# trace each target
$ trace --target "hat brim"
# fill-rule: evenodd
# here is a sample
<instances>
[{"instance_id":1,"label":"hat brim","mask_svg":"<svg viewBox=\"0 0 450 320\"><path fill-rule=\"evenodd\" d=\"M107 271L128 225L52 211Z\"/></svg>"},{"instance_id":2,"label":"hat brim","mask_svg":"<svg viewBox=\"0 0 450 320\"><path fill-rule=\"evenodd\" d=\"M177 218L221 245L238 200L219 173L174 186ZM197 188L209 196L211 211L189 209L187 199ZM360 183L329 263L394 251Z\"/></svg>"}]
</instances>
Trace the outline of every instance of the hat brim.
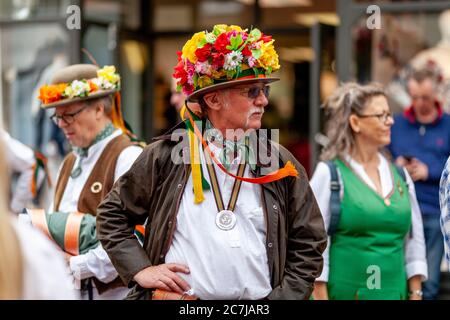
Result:
<instances>
[{"instance_id":1,"label":"hat brim","mask_svg":"<svg viewBox=\"0 0 450 320\"><path fill-rule=\"evenodd\" d=\"M93 93L86 97L80 97L69 99L65 99L51 103L47 104L43 104L42 103L41 108L45 109L54 108L67 105L78 102L83 101L99 98L112 94L118 91L117 89L113 89L109 90L104 90Z\"/></svg>"},{"instance_id":2,"label":"hat brim","mask_svg":"<svg viewBox=\"0 0 450 320\"><path fill-rule=\"evenodd\" d=\"M279 78L269 77L265 78L253 78L249 79L233 80L229 81L212 85L201 89L194 92L186 98L190 102L198 102L200 97L208 93L218 90L245 84L256 83L269 83L274 82L280 80Z\"/></svg>"}]
</instances>

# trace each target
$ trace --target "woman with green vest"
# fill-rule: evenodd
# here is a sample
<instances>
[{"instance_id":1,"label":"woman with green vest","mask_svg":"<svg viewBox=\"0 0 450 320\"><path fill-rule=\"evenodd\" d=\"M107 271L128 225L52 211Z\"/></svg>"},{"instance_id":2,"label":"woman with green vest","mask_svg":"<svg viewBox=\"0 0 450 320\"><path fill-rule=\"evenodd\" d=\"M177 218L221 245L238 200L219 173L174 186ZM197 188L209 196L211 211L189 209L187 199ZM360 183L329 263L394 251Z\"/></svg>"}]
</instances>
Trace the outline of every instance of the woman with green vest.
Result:
<instances>
[{"instance_id":1,"label":"woman with green vest","mask_svg":"<svg viewBox=\"0 0 450 320\"><path fill-rule=\"evenodd\" d=\"M390 142L390 130L394 121L384 91L378 86L373 84L362 86L355 83L347 83L338 88L326 102L325 109L328 118L327 127L328 143L321 154L322 161L318 165L311 181L311 185L322 213L329 235L328 247L324 253L324 266L321 276L316 279L313 299L342 299L346 300L383 299L395 300L402 299L420 300L422 296L421 284L427 277L427 269L422 220L415 193L413 182L405 170L395 167L388 156L381 151ZM334 180L332 175L333 167L336 173Z\"/></svg>"}]
</instances>

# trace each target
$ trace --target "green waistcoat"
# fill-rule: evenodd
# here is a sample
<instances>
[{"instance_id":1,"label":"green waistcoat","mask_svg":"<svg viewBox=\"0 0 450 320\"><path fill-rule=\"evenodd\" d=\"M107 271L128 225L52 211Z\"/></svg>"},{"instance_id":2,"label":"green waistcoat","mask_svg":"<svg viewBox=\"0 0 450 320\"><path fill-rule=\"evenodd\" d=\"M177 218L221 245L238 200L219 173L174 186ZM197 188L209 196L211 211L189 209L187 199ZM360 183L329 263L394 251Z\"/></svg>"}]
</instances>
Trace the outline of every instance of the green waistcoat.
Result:
<instances>
[{"instance_id":1,"label":"green waistcoat","mask_svg":"<svg viewBox=\"0 0 450 320\"><path fill-rule=\"evenodd\" d=\"M411 227L411 208L408 190L407 186L394 167L390 164L390 170L393 177L394 187L392 191L385 199L364 182L349 168L341 160L335 160L336 164L340 173L344 187L344 194L341 204L341 213L337 231L331 240L330 251L330 265L328 291L330 299L407 299L407 279L405 267L404 247L406 238Z\"/></svg>"}]
</instances>

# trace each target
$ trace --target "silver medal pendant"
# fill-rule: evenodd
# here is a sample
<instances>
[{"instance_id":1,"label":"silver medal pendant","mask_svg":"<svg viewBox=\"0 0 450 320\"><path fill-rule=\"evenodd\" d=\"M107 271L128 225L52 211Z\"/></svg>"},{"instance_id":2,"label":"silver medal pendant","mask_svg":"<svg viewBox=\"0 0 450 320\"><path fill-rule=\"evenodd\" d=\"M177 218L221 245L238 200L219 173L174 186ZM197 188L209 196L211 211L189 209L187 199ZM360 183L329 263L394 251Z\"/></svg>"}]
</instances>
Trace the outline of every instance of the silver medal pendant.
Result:
<instances>
[{"instance_id":1,"label":"silver medal pendant","mask_svg":"<svg viewBox=\"0 0 450 320\"><path fill-rule=\"evenodd\" d=\"M233 229L236 224L236 217L234 213L232 211L228 210L223 210L219 212L218 212L216 216L216 224L218 228L225 231Z\"/></svg>"}]
</instances>

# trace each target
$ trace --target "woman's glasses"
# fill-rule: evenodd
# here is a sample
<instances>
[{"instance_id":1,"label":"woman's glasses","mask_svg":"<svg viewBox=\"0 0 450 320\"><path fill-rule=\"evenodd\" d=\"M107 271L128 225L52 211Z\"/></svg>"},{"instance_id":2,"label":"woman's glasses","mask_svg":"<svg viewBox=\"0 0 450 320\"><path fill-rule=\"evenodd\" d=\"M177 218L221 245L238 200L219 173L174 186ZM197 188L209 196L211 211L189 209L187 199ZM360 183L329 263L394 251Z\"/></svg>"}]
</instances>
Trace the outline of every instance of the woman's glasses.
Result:
<instances>
[{"instance_id":1,"label":"woman's glasses","mask_svg":"<svg viewBox=\"0 0 450 320\"><path fill-rule=\"evenodd\" d=\"M376 114L371 114L363 115L357 114L358 117L363 118L373 117L377 117L380 122L385 123L389 120L387 119L393 119L393 116L391 112L385 112Z\"/></svg>"}]
</instances>

